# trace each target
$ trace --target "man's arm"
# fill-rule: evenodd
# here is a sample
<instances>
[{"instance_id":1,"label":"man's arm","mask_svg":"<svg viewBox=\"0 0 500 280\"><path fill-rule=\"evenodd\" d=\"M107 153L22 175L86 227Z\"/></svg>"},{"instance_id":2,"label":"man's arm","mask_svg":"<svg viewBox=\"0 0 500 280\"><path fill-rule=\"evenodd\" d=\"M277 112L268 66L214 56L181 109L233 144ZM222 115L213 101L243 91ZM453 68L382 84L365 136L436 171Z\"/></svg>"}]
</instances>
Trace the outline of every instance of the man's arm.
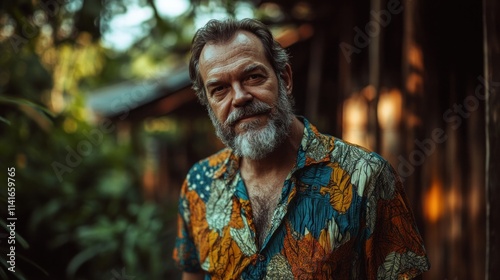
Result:
<instances>
[{"instance_id":1,"label":"man's arm","mask_svg":"<svg viewBox=\"0 0 500 280\"><path fill-rule=\"evenodd\" d=\"M196 273L183 272L182 276L182 280L203 280L204 278L204 273L200 272Z\"/></svg>"},{"instance_id":2,"label":"man's arm","mask_svg":"<svg viewBox=\"0 0 500 280\"><path fill-rule=\"evenodd\" d=\"M413 214L401 181L394 169L388 163L385 167L378 175L374 185L374 190L366 200L370 201L374 200L376 207L367 208L367 220L372 221L367 226L371 229L372 235L367 238L366 245L366 255L368 257L367 275L382 278L390 276L398 275L398 279L419 279L417 276L430 269L430 264L424 247L422 238L417 228Z\"/></svg>"}]
</instances>

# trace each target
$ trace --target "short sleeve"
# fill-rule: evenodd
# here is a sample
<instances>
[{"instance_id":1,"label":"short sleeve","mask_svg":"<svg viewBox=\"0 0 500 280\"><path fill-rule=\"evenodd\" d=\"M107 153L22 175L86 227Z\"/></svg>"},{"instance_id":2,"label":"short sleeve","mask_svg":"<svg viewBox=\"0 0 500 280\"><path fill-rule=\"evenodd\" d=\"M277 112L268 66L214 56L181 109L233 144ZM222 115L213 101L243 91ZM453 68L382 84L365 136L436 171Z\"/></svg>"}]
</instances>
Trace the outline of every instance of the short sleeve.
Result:
<instances>
[{"instance_id":1,"label":"short sleeve","mask_svg":"<svg viewBox=\"0 0 500 280\"><path fill-rule=\"evenodd\" d=\"M201 270L197 250L192 237L192 228L190 222L190 212L188 199L186 195L188 187L188 181L186 180L182 187L178 205L177 230L177 235L173 254L173 258L179 268L187 272L197 272Z\"/></svg>"},{"instance_id":2,"label":"short sleeve","mask_svg":"<svg viewBox=\"0 0 500 280\"><path fill-rule=\"evenodd\" d=\"M419 275L430 268L430 264L427 257L422 238L416 225L414 217L409 205L401 180L392 167L387 162L381 171L378 175L373 186L373 190L368 198L367 217L369 234L366 240L365 247L366 258L365 260L367 279L411 279Z\"/></svg>"}]
</instances>

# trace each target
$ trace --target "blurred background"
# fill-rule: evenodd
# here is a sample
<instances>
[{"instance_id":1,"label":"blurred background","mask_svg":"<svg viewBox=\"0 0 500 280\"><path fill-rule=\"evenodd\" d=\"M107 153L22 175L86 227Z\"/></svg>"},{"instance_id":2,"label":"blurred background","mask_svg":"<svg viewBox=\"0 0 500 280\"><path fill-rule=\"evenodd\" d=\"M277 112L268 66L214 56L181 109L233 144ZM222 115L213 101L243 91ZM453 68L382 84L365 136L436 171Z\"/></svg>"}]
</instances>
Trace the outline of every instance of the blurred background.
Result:
<instances>
[{"instance_id":1,"label":"blurred background","mask_svg":"<svg viewBox=\"0 0 500 280\"><path fill-rule=\"evenodd\" d=\"M204 108L196 101L187 72L190 43L195 30L212 18L257 18L269 25L277 39L291 53L297 114L304 115L324 132L367 147L387 158L402 177L432 264L424 279L492 279L500 273L499 217L500 107L500 5L494 0L474 1L431 0L309 1L99 0L20 0L0 3L0 163L2 228L0 232L0 279L180 279L171 257L176 231L177 196L184 177L192 164L222 148ZM8 216L7 168L15 167L16 274L7 270L8 230L5 223Z\"/></svg>"}]
</instances>

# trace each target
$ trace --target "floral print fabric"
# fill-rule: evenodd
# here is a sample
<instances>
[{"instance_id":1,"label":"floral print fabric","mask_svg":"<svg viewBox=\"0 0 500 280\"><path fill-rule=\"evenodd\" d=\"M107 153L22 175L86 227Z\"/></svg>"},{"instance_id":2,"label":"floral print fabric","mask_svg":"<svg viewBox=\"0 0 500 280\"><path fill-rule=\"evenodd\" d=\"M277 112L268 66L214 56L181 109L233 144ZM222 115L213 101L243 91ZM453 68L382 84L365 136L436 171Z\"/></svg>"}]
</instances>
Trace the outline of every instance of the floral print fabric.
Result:
<instances>
[{"instance_id":1,"label":"floral print fabric","mask_svg":"<svg viewBox=\"0 0 500 280\"><path fill-rule=\"evenodd\" d=\"M208 279L409 279L430 268L421 237L416 226L401 183L393 168L377 154L335 138L321 134L306 119L301 118L305 125L304 134L297 156L296 164L284 182L281 198L272 218L272 223L262 247L258 249L251 205L244 183L239 173L239 159L227 148L193 166L183 184L179 204L178 231L174 253L174 259L183 270L189 272L204 271Z\"/></svg>"}]
</instances>

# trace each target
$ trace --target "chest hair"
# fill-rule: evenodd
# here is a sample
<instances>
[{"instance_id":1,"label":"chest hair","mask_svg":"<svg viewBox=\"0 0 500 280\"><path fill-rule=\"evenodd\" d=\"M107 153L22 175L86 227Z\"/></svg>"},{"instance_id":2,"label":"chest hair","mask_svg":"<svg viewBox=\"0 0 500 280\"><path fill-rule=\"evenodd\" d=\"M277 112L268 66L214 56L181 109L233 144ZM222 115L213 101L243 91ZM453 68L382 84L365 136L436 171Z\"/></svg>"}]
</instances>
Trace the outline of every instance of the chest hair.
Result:
<instances>
[{"instance_id":1,"label":"chest hair","mask_svg":"<svg viewBox=\"0 0 500 280\"><path fill-rule=\"evenodd\" d=\"M283 183L279 184L272 184L272 186L256 185L247 188L249 194L252 211L253 218L256 229L259 248L261 248L267 233L271 225L271 221L272 217L280 198Z\"/></svg>"}]
</instances>

